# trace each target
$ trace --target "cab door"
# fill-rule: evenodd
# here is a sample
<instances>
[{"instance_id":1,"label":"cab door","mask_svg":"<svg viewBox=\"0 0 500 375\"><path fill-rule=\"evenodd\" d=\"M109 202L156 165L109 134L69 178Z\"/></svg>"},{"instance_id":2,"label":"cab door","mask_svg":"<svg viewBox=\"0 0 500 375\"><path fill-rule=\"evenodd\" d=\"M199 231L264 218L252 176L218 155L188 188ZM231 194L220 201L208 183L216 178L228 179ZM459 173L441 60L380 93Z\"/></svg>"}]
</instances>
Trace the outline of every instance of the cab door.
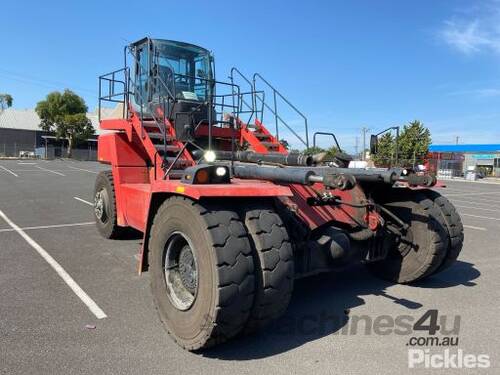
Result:
<instances>
[{"instance_id":1,"label":"cab door","mask_svg":"<svg viewBox=\"0 0 500 375\"><path fill-rule=\"evenodd\" d=\"M136 86L135 89L135 101L137 105L141 106L145 109L145 105L149 102L149 93L150 87L149 83L150 69L150 53L149 42L146 42L141 45L137 46L135 51L136 57L135 71L134 73Z\"/></svg>"}]
</instances>

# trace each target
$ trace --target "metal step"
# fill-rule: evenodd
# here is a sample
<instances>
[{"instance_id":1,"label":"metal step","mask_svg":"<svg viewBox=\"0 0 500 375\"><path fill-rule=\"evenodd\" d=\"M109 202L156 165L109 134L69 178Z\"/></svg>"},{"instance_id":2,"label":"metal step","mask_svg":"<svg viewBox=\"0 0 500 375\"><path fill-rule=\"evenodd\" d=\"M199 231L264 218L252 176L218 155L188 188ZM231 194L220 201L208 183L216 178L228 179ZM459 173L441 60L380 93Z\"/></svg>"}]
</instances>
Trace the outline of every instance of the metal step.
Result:
<instances>
[{"instance_id":1,"label":"metal step","mask_svg":"<svg viewBox=\"0 0 500 375\"><path fill-rule=\"evenodd\" d=\"M192 162L189 160L179 158L175 164L175 166L190 166ZM175 159L175 157L168 156L164 158L167 161L168 165L171 165Z\"/></svg>"},{"instance_id":2,"label":"metal step","mask_svg":"<svg viewBox=\"0 0 500 375\"><path fill-rule=\"evenodd\" d=\"M166 147L166 151L169 152L176 152L180 151L181 148L179 146L175 145L171 145L167 144ZM163 144L155 144L155 148L161 153L165 150L165 145Z\"/></svg>"},{"instance_id":3,"label":"metal step","mask_svg":"<svg viewBox=\"0 0 500 375\"><path fill-rule=\"evenodd\" d=\"M164 138L163 134L159 132L149 132L147 133L150 139L159 139L163 140Z\"/></svg>"},{"instance_id":4,"label":"metal step","mask_svg":"<svg viewBox=\"0 0 500 375\"><path fill-rule=\"evenodd\" d=\"M260 140L265 139L269 139L270 137L270 135L258 132L254 132L253 134Z\"/></svg>"},{"instance_id":5,"label":"metal step","mask_svg":"<svg viewBox=\"0 0 500 375\"><path fill-rule=\"evenodd\" d=\"M268 142L261 142L262 145L268 148L278 148L279 146L279 144L278 143Z\"/></svg>"},{"instance_id":6,"label":"metal step","mask_svg":"<svg viewBox=\"0 0 500 375\"><path fill-rule=\"evenodd\" d=\"M149 120L147 121L143 121L142 123L144 127L153 128L158 128L159 130L159 126L157 122L153 120Z\"/></svg>"},{"instance_id":7,"label":"metal step","mask_svg":"<svg viewBox=\"0 0 500 375\"><path fill-rule=\"evenodd\" d=\"M152 141L158 140L163 141L164 139L164 137L162 133L158 132L148 132L147 134ZM166 136L168 142L173 140L173 137L169 135Z\"/></svg>"},{"instance_id":8,"label":"metal step","mask_svg":"<svg viewBox=\"0 0 500 375\"><path fill-rule=\"evenodd\" d=\"M159 129L163 126L164 129L168 129L169 127L168 125L156 122L155 120L149 120L147 121L143 121L143 124L144 128L155 129Z\"/></svg>"}]
</instances>

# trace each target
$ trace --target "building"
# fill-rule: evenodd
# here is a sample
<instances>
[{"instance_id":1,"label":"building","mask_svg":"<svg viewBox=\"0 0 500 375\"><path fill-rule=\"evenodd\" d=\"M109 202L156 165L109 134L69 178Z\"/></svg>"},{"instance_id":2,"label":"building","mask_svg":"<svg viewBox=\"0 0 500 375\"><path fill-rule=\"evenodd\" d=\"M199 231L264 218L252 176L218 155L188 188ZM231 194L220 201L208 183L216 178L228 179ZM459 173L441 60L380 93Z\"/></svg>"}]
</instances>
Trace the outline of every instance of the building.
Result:
<instances>
[{"instance_id":1,"label":"building","mask_svg":"<svg viewBox=\"0 0 500 375\"><path fill-rule=\"evenodd\" d=\"M496 176L500 176L500 144L460 144L458 145L431 145L429 148L429 167L432 171L445 170L449 171L454 176L462 176L470 168L475 167L476 170L484 172L487 175Z\"/></svg>"},{"instance_id":2,"label":"building","mask_svg":"<svg viewBox=\"0 0 500 375\"><path fill-rule=\"evenodd\" d=\"M67 150L67 140L61 139L57 139L53 133L47 132L40 129L39 125L41 121L34 109L22 109L8 108L0 114L0 156L8 156L17 157L23 152L34 152L39 158L46 158L65 157ZM96 160L97 135L100 133L98 123L98 116L97 110L87 114L93 125L96 130L96 135L76 146L73 150L73 157L78 159L87 160ZM106 118L114 115L117 108L113 109L103 108L101 115Z\"/></svg>"}]
</instances>

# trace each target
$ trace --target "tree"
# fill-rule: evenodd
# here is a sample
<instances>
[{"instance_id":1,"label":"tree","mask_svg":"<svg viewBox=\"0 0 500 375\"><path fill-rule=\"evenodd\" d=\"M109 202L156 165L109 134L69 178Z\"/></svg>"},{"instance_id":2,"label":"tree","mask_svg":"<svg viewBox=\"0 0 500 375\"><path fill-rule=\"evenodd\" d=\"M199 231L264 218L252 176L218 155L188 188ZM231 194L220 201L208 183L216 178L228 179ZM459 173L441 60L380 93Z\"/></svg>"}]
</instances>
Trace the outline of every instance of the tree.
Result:
<instances>
[{"instance_id":1,"label":"tree","mask_svg":"<svg viewBox=\"0 0 500 375\"><path fill-rule=\"evenodd\" d=\"M11 95L10 94L2 93L4 94L0 94L0 114L7 108L11 107L13 102L13 99Z\"/></svg>"},{"instance_id":2,"label":"tree","mask_svg":"<svg viewBox=\"0 0 500 375\"><path fill-rule=\"evenodd\" d=\"M86 117L87 107L84 100L76 94L67 89L63 93L57 92L53 92L48 94L45 100L38 102L35 109L41 120L40 127L46 131L54 131L57 138L66 138L68 141L68 152L67 156L71 157L73 145L80 140L85 139L94 134L94 129L90 120Z\"/></svg>"},{"instance_id":3,"label":"tree","mask_svg":"<svg viewBox=\"0 0 500 375\"><path fill-rule=\"evenodd\" d=\"M399 166L407 166L414 165L418 163L422 163L428 153L428 149L431 143L430 131L419 120L414 120L403 127L398 140L398 162ZM396 145L395 138L391 133L386 133L379 138L377 154L373 156L376 165L382 167L391 166L395 163Z\"/></svg>"},{"instance_id":4,"label":"tree","mask_svg":"<svg viewBox=\"0 0 500 375\"><path fill-rule=\"evenodd\" d=\"M406 125L405 125L400 135L399 142L399 158L407 164L414 163L412 164L422 163L428 153L428 150L431 143L431 137L429 129L424 126L420 121L415 120Z\"/></svg>"},{"instance_id":5,"label":"tree","mask_svg":"<svg viewBox=\"0 0 500 375\"><path fill-rule=\"evenodd\" d=\"M307 148L302 152L305 154L312 155L317 154L323 152L325 152L325 149L321 148L317 146L312 146L308 148Z\"/></svg>"},{"instance_id":6,"label":"tree","mask_svg":"<svg viewBox=\"0 0 500 375\"><path fill-rule=\"evenodd\" d=\"M392 165L395 157L395 137L390 133L385 133L379 138L378 142L377 153L373 155L373 159L376 165L380 167L387 167Z\"/></svg>"}]
</instances>

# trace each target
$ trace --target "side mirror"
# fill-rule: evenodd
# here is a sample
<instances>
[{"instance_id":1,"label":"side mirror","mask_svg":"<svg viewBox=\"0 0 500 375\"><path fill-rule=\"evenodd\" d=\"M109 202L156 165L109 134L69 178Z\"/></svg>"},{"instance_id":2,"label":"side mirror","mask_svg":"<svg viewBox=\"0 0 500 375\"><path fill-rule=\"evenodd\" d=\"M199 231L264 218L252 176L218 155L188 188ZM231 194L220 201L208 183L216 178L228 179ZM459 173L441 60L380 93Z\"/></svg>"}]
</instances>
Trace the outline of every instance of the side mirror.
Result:
<instances>
[{"instance_id":1,"label":"side mirror","mask_svg":"<svg viewBox=\"0 0 500 375\"><path fill-rule=\"evenodd\" d=\"M372 134L370 138L370 153L372 154L376 154L378 150L378 138L377 136Z\"/></svg>"}]
</instances>

